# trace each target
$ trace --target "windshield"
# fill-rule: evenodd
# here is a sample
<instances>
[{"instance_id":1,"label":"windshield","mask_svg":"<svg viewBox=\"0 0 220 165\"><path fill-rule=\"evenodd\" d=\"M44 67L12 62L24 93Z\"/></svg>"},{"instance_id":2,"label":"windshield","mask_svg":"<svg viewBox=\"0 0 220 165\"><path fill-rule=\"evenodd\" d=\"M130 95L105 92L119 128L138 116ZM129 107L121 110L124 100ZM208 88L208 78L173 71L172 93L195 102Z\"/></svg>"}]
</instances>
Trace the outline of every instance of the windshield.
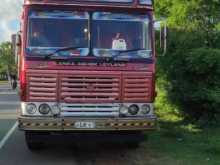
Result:
<instances>
[{"instance_id":1,"label":"windshield","mask_svg":"<svg viewBox=\"0 0 220 165\"><path fill-rule=\"evenodd\" d=\"M149 37L149 19L147 15L140 15L116 13L102 12L97 12L93 14L92 39L93 37L93 52L95 56L113 56L119 51L123 52L124 51L123 55L127 57L135 57L138 53L143 57L149 57L151 54L151 49Z\"/></svg>"},{"instance_id":2,"label":"windshield","mask_svg":"<svg viewBox=\"0 0 220 165\"><path fill-rule=\"evenodd\" d=\"M57 56L88 56L89 54L98 57L111 57L134 58L147 58L151 57L151 46L149 26L149 18L147 14L130 14L122 13L100 12L91 12L67 11L52 10L48 11L31 11L29 15L28 29L27 52L31 55L43 55L43 56L51 54Z\"/></svg>"},{"instance_id":3,"label":"windshield","mask_svg":"<svg viewBox=\"0 0 220 165\"><path fill-rule=\"evenodd\" d=\"M82 47L73 53L80 55L87 55L89 50L88 30L88 26L89 14L86 12L54 11L46 12L35 12L31 12L29 16L28 41L27 46L28 44L28 50L38 54L46 54L58 49L68 47Z\"/></svg>"}]
</instances>

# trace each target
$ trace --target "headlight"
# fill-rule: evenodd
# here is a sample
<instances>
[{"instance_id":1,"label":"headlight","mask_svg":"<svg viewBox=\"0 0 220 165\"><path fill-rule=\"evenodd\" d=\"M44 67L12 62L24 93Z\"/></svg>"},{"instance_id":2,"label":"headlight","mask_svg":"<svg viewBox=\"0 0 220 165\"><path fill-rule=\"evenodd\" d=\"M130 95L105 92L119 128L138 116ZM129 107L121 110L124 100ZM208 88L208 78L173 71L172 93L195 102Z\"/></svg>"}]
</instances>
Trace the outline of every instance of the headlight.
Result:
<instances>
[{"instance_id":1,"label":"headlight","mask_svg":"<svg viewBox=\"0 0 220 165\"><path fill-rule=\"evenodd\" d=\"M51 110L50 106L47 104L41 104L39 107L39 112L44 115L50 114L49 113Z\"/></svg>"},{"instance_id":2,"label":"headlight","mask_svg":"<svg viewBox=\"0 0 220 165\"><path fill-rule=\"evenodd\" d=\"M143 104L141 107L141 113L145 115L150 113L151 109L150 105L146 104Z\"/></svg>"},{"instance_id":3,"label":"headlight","mask_svg":"<svg viewBox=\"0 0 220 165\"><path fill-rule=\"evenodd\" d=\"M61 114L60 113L60 109L58 105L53 105L51 109L52 113L55 115Z\"/></svg>"},{"instance_id":4,"label":"headlight","mask_svg":"<svg viewBox=\"0 0 220 165\"><path fill-rule=\"evenodd\" d=\"M28 104L26 106L26 112L31 115L35 113L36 113L37 109L36 105L32 103Z\"/></svg>"},{"instance_id":5,"label":"headlight","mask_svg":"<svg viewBox=\"0 0 220 165\"><path fill-rule=\"evenodd\" d=\"M120 112L122 115L127 115L128 113L128 107L123 105L122 107L121 105Z\"/></svg>"},{"instance_id":6,"label":"headlight","mask_svg":"<svg viewBox=\"0 0 220 165\"><path fill-rule=\"evenodd\" d=\"M128 110L131 115L136 115L138 113L139 109L138 105L134 104L128 107L130 108Z\"/></svg>"}]
</instances>

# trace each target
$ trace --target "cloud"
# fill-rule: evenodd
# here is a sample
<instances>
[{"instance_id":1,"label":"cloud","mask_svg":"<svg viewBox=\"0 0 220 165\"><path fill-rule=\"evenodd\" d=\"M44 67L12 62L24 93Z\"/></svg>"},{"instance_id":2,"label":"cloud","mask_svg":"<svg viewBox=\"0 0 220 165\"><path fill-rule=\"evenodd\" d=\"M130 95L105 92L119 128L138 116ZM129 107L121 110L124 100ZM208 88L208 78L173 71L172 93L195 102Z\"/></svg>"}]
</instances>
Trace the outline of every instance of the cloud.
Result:
<instances>
[{"instance_id":1,"label":"cloud","mask_svg":"<svg viewBox=\"0 0 220 165\"><path fill-rule=\"evenodd\" d=\"M16 33L19 29L19 19L21 15L21 12L23 0L1 0L0 11L0 42L6 41L10 41L11 37L11 34Z\"/></svg>"}]
</instances>

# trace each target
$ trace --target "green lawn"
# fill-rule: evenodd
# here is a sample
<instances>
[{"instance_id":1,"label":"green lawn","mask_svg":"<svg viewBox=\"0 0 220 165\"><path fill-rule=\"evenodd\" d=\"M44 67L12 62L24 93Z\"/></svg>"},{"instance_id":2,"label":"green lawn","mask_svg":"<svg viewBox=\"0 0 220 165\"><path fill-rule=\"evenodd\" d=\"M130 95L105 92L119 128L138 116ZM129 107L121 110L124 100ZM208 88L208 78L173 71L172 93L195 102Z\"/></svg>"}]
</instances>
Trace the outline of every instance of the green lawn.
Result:
<instances>
[{"instance_id":1,"label":"green lawn","mask_svg":"<svg viewBox=\"0 0 220 165\"><path fill-rule=\"evenodd\" d=\"M156 153L156 157L159 159L155 159L151 164L172 165L177 165L175 164L184 165L216 165L220 164L220 128L212 128L201 130L194 128L191 126L185 126L187 127L182 126L177 123L161 123L161 128L160 130L149 135L148 142L145 143L144 146L149 148L152 153Z\"/></svg>"}]
</instances>

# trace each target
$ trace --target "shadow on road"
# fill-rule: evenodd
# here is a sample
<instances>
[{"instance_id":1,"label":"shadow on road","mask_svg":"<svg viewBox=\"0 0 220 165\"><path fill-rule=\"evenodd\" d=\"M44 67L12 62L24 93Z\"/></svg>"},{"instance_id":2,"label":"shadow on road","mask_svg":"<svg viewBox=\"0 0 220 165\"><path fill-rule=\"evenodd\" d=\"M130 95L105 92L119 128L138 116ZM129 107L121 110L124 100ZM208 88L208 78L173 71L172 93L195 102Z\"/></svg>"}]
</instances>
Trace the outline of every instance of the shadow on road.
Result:
<instances>
[{"instance_id":1,"label":"shadow on road","mask_svg":"<svg viewBox=\"0 0 220 165\"><path fill-rule=\"evenodd\" d=\"M78 135L77 138L73 137L62 137L58 136L54 138L54 137L49 136L49 140L47 140L46 147L42 150L33 152L31 153L43 156L44 155L53 159L54 156L62 157L65 152L67 156L69 154L68 158L73 157L75 164L80 165L127 165L144 164L143 162L148 159L148 152L142 143L138 148L134 148L128 145L124 139L119 140L115 139L108 135L104 135L102 140L93 138L87 139L83 136Z\"/></svg>"}]
</instances>

